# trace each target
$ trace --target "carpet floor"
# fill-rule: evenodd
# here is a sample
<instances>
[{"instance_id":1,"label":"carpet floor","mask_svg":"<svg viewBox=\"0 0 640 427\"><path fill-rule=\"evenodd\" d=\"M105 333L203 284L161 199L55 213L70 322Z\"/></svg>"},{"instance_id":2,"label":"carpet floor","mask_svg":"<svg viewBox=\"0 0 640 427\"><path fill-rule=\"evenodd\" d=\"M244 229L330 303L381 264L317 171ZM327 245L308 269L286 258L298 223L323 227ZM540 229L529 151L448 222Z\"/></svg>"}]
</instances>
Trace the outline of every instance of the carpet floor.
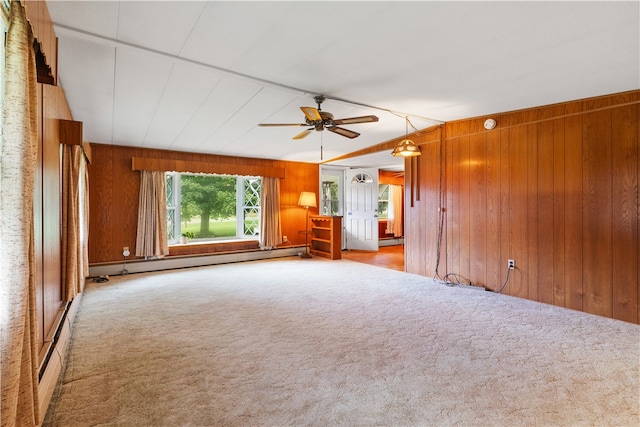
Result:
<instances>
[{"instance_id":1,"label":"carpet floor","mask_svg":"<svg viewBox=\"0 0 640 427\"><path fill-rule=\"evenodd\" d=\"M640 426L640 326L498 294L441 285L428 278L346 260L284 258L276 260L250 262L114 277L107 283L88 283L75 319L66 363L44 422L45 426L466 426Z\"/></svg>"}]
</instances>

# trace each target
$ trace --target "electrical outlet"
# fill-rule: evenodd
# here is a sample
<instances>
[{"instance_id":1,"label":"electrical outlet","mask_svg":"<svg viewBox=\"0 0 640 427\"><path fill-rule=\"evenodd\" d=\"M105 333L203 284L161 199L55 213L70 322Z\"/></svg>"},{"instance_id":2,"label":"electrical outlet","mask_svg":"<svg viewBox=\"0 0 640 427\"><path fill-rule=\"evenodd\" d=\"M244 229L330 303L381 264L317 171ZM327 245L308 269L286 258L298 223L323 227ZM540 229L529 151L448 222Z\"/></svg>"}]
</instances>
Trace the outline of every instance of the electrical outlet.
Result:
<instances>
[{"instance_id":1,"label":"electrical outlet","mask_svg":"<svg viewBox=\"0 0 640 427\"><path fill-rule=\"evenodd\" d=\"M128 257L130 254L129 247L125 246L124 248L123 246L123 256Z\"/></svg>"},{"instance_id":2,"label":"electrical outlet","mask_svg":"<svg viewBox=\"0 0 640 427\"><path fill-rule=\"evenodd\" d=\"M283 242L287 242L288 240L287 236L286 235L282 237Z\"/></svg>"},{"instance_id":3,"label":"electrical outlet","mask_svg":"<svg viewBox=\"0 0 640 427\"><path fill-rule=\"evenodd\" d=\"M508 269L513 270L511 269L515 269L515 260L511 259L509 259L508 262Z\"/></svg>"}]
</instances>

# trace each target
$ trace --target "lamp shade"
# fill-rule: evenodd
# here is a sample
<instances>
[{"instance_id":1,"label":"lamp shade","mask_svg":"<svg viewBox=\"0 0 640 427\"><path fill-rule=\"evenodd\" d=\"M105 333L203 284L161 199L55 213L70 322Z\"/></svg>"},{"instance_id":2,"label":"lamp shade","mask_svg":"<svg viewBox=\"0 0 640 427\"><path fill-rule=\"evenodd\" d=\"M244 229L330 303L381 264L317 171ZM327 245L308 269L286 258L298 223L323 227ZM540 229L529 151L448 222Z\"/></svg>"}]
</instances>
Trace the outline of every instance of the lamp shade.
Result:
<instances>
[{"instance_id":1,"label":"lamp shade","mask_svg":"<svg viewBox=\"0 0 640 427\"><path fill-rule=\"evenodd\" d=\"M302 191L300 195L298 203L299 206L303 206L307 208L310 207L317 207L316 198L316 194L313 192L306 192Z\"/></svg>"},{"instance_id":2,"label":"lamp shade","mask_svg":"<svg viewBox=\"0 0 640 427\"><path fill-rule=\"evenodd\" d=\"M412 141L408 139L404 139L394 149L391 154L394 156L410 157L415 156L420 156L421 154L420 148Z\"/></svg>"}]
</instances>

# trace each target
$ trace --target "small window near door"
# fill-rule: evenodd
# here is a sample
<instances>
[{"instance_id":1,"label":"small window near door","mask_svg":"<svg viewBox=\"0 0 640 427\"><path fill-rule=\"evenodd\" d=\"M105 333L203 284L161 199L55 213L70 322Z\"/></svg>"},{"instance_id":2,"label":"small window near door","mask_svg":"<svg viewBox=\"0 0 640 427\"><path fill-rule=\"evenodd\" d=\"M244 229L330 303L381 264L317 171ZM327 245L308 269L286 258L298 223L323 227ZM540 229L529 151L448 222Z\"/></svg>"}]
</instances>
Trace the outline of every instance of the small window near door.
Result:
<instances>
[{"instance_id":1,"label":"small window near door","mask_svg":"<svg viewBox=\"0 0 640 427\"><path fill-rule=\"evenodd\" d=\"M373 178L370 174L366 173L358 173L352 178L351 183L352 184L367 183L371 183L373 182Z\"/></svg>"},{"instance_id":2,"label":"small window near door","mask_svg":"<svg viewBox=\"0 0 640 427\"><path fill-rule=\"evenodd\" d=\"M388 184L380 184L378 192L378 213L380 219L387 219L389 214L389 196L390 188Z\"/></svg>"}]
</instances>

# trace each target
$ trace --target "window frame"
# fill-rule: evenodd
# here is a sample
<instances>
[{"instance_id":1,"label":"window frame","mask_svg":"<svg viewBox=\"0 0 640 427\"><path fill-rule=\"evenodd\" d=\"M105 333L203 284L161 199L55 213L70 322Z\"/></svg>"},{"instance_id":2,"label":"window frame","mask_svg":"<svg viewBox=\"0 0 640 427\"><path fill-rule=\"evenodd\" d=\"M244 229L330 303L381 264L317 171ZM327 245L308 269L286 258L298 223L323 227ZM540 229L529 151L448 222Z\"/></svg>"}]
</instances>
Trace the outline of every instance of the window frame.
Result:
<instances>
[{"instance_id":1,"label":"window frame","mask_svg":"<svg viewBox=\"0 0 640 427\"><path fill-rule=\"evenodd\" d=\"M165 182L167 186L167 227L168 241L169 245L180 244L182 232L181 209L181 177L185 175L198 175L224 177L231 177L236 179L236 209L235 213L236 223L236 235L210 238L198 238L191 240L197 243L212 243L237 240L257 240L259 237L261 215L260 208L260 202L262 178L258 176L250 176L204 173L169 172L165 172ZM246 199L245 186L248 181L258 182L259 186L256 195L258 199L256 205L246 205ZM245 225L247 209L256 212L257 218L253 227L254 234L249 234L245 233ZM172 188L169 189L168 176L172 176ZM170 210L173 211L173 227L171 230L171 225ZM168 205L171 200L172 206Z\"/></svg>"}]
</instances>

